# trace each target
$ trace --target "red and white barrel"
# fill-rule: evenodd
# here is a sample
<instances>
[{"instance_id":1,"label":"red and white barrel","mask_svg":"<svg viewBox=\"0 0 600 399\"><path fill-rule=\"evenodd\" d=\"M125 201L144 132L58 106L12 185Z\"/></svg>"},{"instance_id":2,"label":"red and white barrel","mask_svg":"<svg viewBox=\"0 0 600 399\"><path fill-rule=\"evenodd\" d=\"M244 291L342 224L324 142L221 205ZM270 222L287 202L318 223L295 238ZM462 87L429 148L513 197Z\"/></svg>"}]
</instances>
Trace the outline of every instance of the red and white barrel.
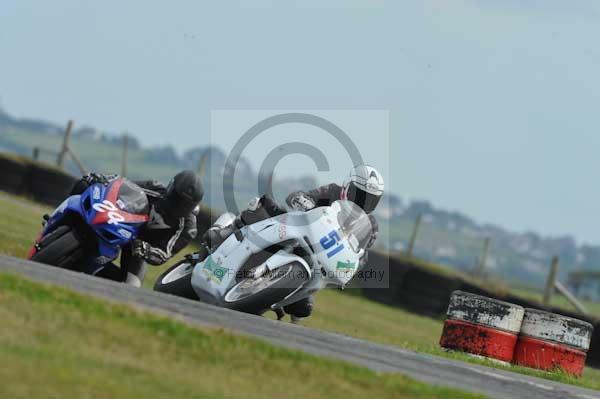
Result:
<instances>
[{"instance_id":1,"label":"red and white barrel","mask_svg":"<svg viewBox=\"0 0 600 399\"><path fill-rule=\"evenodd\" d=\"M583 372L587 353L589 349L593 328L591 324L580 320L556 314L534 309L526 309L519 338L516 347L513 362L519 365L544 370L550 370L561 369L570 374L578 376Z\"/></svg>"},{"instance_id":2,"label":"red and white barrel","mask_svg":"<svg viewBox=\"0 0 600 399\"><path fill-rule=\"evenodd\" d=\"M440 342L441 347L497 360L508 363L512 360L514 351L524 314L524 307L486 297L460 291L454 291L451 296L449 307Z\"/></svg>"}]
</instances>

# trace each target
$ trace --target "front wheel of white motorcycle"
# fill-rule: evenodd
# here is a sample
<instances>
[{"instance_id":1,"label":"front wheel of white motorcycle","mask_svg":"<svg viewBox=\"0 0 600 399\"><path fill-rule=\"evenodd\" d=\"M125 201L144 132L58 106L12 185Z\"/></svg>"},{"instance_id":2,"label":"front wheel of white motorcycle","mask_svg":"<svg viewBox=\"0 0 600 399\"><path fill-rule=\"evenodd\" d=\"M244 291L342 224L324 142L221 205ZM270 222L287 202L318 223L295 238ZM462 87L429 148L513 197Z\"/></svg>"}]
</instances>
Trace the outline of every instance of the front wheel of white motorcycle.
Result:
<instances>
[{"instance_id":1,"label":"front wheel of white motorcycle","mask_svg":"<svg viewBox=\"0 0 600 399\"><path fill-rule=\"evenodd\" d=\"M195 266L194 264L190 264L187 260L183 260L170 268L161 275L155 283L153 290L166 293L191 299L199 299L192 287L191 280L193 270Z\"/></svg>"},{"instance_id":2,"label":"front wheel of white motorcycle","mask_svg":"<svg viewBox=\"0 0 600 399\"><path fill-rule=\"evenodd\" d=\"M224 306L229 308L248 313L257 314L261 314L270 308L270 306L281 301L300 287L308 280L308 275L305 269L300 263L293 262L256 278L252 277L242 279L230 289L224 297Z\"/></svg>"}]
</instances>

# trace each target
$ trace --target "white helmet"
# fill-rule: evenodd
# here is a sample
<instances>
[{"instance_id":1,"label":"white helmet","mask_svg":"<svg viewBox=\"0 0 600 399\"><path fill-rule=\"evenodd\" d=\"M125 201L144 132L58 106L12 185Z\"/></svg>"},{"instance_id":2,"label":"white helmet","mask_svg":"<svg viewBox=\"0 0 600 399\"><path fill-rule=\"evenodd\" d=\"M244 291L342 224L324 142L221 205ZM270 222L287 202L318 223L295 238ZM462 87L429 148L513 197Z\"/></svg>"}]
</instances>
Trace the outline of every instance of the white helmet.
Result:
<instances>
[{"instance_id":1,"label":"white helmet","mask_svg":"<svg viewBox=\"0 0 600 399\"><path fill-rule=\"evenodd\" d=\"M376 207L384 192L384 180L380 173L372 167L367 165L360 165L354 167L351 172L349 178L345 181L342 193L342 199L352 201L362 208L367 213L371 213Z\"/></svg>"}]
</instances>

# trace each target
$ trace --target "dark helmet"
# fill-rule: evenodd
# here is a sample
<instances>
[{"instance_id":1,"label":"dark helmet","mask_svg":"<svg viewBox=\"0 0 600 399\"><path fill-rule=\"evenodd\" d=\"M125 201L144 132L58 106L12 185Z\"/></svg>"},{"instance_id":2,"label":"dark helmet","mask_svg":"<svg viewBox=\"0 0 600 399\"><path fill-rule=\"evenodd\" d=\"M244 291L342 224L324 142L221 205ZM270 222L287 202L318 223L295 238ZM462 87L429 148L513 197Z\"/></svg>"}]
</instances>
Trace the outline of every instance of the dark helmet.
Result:
<instances>
[{"instance_id":1,"label":"dark helmet","mask_svg":"<svg viewBox=\"0 0 600 399\"><path fill-rule=\"evenodd\" d=\"M165 196L165 206L170 214L177 217L183 217L191 213L199 205L203 198L204 192L200 177L197 173L189 170L185 170L177 174L170 182L167 188L167 192Z\"/></svg>"}]
</instances>

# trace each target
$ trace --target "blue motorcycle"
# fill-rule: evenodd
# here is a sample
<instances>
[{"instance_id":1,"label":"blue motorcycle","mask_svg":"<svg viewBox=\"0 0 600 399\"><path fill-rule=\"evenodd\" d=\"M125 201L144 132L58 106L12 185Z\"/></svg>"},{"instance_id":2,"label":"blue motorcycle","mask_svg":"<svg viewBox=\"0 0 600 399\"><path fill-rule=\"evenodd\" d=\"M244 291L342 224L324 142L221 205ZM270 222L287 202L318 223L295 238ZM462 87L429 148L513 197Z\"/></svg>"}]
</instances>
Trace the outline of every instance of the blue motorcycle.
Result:
<instances>
[{"instance_id":1,"label":"blue motorcycle","mask_svg":"<svg viewBox=\"0 0 600 399\"><path fill-rule=\"evenodd\" d=\"M150 205L144 189L124 178L118 178L111 181L91 185L80 195L69 196L50 216L45 216L44 226L34 245L29 252L27 258L34 261L115 280L121 281L121 273L112 263L120 253L121 248L136 238L149 219Z\"/></svg>"}]
</instances>

